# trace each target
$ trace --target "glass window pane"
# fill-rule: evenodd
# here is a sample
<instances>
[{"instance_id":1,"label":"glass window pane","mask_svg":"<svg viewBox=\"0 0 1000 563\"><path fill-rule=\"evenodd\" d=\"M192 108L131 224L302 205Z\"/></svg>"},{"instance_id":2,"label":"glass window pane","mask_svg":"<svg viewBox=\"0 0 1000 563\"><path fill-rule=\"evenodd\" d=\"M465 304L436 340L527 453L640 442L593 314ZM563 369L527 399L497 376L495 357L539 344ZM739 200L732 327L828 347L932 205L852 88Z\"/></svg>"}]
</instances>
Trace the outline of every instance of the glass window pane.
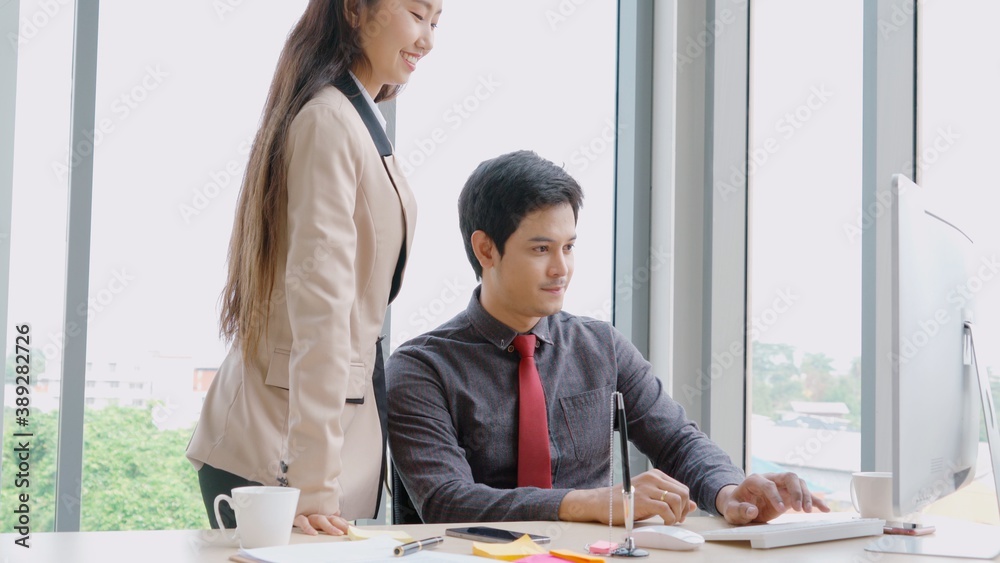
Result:
<instances>
[{"instance_id":1,"label":"glass window pane","mask_svg":"<svg viewBox=\"0 0 1000 563\"><path fill-rule=\"evenodd\" d=\"M852 472L860 469L861 239L857 224L861 202L862 68L862 1L775 0L752 3L750 121L750 252L751 410L751 471L794 470L835 509L850 510L849 483Z\"/></svg>"},{"instance_id":2,"label":"glass window pane","mask_svg":"<svg viewBox=\"0 0 1000 563\"><path fill-rule=\"evenodd\" d=\"M975 243L975 268L964 287L957 287L948 303L970 302L975 306L974 335L980 368L990 376L995 404L1000 396L1000 320L1000 225L995 217L1000 205L996 177L992 165L1000 151L1000 109L996 101L996 93L1000 88L1000 42L994 32L994 24L1000 17L1000 4L989 0L933 1L919 3L918 45L917 182L947 218L967 232ZM984 434L981 439L976 480L966 488L928 508L927 513L940 514L999 524L990 460Z\"/></svg>"},{"instance_id":3,"label":"glass window pane","mask_svg":"<svg viewBox=\"0 0 1000 563\"><path fill-rule=\"evenodd\" d=\"M65 287L68 181L64 169L68 159L73 38L74 3L22 0L19 5L18 50L10 268L5 366L3 460L0 506L4 506L0 531L11 532L16 521L17 494L28 493L32 532L52 531L55 513L54 493L59 389L61 384ZM14 325L30 324L30 398L28 426L17 425L16 412ZM33 434L30 440L30 478L26 487L17 487L15 476L18 472L13 456L12 432L25 431ZM12 38L3 37L5 50Z\"/></svg>"},{"instance_id":4,"label":"glass window pane","mask_svg":"<svg viewBox=\"0 0 1000 563\"><path fill-rule=\"evenodd\" d=\"M392 308L392 347L440 325L465 308L477 282L467 260L458 227L457 198L466 179L480 162L514 150L528 149L564 167L581 185L586 196L579 220L575 275L564 306L568 312L610 320L614 190L615 83L617 28L617 10L614 2L594 2L560 8L528 0L515 0L498 10L494 4L478 2L447 2L444 8L433 53L423 61L398 101L396 155L402 160L419 205L417 231L404 285Z\"/></svg>"},{"instance_id":5,"label":"glass window pane","mask_svg":"<svg viewBox=\"0 0 1000 563\"><path fill-rule=\"evenodd\" d=\"M96 123L104 138L96 142L91 267L88 360L93 366L87 375L86 404L82 530L207 528L196 473L183 454L207 388L205 373L214 373L227 352L218 335L218 300L225 280L226 254L242 175L280 49L289 30L304 10L305 0L259 3L178 1L149 3L114 0L101 3Z\"/></svg>"}]
</instances>

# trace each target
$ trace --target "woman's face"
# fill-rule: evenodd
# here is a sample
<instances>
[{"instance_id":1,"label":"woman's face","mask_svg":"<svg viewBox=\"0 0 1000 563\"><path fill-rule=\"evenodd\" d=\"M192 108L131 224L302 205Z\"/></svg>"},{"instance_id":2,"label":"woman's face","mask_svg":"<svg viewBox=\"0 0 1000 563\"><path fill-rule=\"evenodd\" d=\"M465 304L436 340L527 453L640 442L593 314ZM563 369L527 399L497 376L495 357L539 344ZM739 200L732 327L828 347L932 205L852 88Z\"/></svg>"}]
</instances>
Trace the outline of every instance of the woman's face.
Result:
<instances>
[{"instance_id":1,"label":"woman's face","mask_svg":"<svg viewBox=\"0 0 1000 563\"><path fill-rule=\"evenodd\" d=\"M443 0L381 0L372 8L362 10L360 21L361 46L371 65L369 73L361 69L355 72L373 98L384 84L394 85L405 84L423 56L429 53L434 43L434 33L441 13Z\"/></svg>"}]
</instances>

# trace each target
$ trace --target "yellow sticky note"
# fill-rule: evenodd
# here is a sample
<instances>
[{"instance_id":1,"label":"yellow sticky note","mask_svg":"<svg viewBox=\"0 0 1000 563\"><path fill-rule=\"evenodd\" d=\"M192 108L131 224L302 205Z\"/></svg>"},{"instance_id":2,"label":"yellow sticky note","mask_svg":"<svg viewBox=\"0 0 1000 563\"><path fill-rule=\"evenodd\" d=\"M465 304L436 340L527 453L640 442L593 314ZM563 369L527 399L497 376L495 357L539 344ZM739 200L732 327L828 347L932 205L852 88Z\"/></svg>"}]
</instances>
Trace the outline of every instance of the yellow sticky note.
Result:
<instances>
[{"instance_id":1,"label":"yellow sticky note","mask_svg":"<svg viewBox=\"0 0 1000 563\"><path fill-rule=\"evenodd\" d=\"M353 526L349 526L348 535L349 539L354 540L364 540L373 538L379 536L386 536L404 543L415 541L409 534L403 531L393 530L377 530L361 529Z\"/></svg>"},{"instance_id":2,"label":"yellow sticky note","mask_svg":"<svg viewBox=\"0 0 1000 563\"><path fill-rule=\"evenodd\" d=\"M576 563L605 563L605 559L601 557L577 553L569 550L551 550L549 554L558 558Z\"/></svg>"},{"instance_id":3,"label":"yellow sticky note","mask_svg":"<svg viewBox=\"0 0 1000 563\"><path fill-rule=\"evenodd\" d=\"M473 542L473 554L479 556L505 561L513 561L527 556L548 553L531 540L527 534L512 542L500 544L493 543Z\"/></svg>"}]
</instances>

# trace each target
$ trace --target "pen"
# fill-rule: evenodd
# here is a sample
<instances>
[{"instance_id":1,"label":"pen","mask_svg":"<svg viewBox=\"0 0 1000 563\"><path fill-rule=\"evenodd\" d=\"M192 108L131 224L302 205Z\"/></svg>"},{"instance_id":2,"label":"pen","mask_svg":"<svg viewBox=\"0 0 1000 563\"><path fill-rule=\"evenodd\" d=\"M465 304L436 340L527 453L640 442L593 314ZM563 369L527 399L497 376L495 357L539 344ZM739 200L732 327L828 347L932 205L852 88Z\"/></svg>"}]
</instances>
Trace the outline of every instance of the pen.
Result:
<instances>
[{"instance_id":1,"label":"pen","mask_svg":"<svg viewBox=\"0 0 1000 563\"><path fill-rule=\"evenodd\" d=\"M621 393L616 392L617 398L617 420L619 429L621 448L623 483L623 488L626 493L630 493L632 489L630 475L630 464L628 446L627 426L623 396Z\"/></svg>"},{"instance_id":2,"label":"pen","mask_svg":"<svg viewBox=\"0 0 1000 563\"><path fill-rule=\"evenodd\" d=\"M438 536L412 542L395 547L394 554L398 557L415 553L423 549L433 548L444 541L444 537Z\"/></svg>"}]
</instances>

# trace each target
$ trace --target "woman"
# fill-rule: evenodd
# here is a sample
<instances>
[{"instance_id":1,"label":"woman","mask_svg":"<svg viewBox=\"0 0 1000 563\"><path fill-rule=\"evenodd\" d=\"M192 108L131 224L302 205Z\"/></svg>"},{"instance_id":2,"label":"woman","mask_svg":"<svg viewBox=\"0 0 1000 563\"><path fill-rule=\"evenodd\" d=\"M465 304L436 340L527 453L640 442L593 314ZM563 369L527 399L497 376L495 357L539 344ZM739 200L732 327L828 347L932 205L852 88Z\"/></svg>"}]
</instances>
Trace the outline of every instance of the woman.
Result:
<instances>
[{"instance_id":1,"label":"woman","mask_svg":"<svg viewBox=\"0 0 1000 563\"><path fill-rule=\"evenodd\" d=\"M281 53L241 190L229 252L229 274L222 297L221 334L233 344L208 393L187 454L196 467L210 522L217 528L212 506L215 496L249 484L287 485L301 489L295 525L309 535L321 531L337 535L347 532L347 520L372 517L377 510L384 467L384 385L378 341L388 303L396 296L414 230L415 210L412 194L396 165L375 102L393 98L431 48L443 0L311 0ZM231 510L223 503L226 528L235 524Z\"/></svg>"}]
</instances>

